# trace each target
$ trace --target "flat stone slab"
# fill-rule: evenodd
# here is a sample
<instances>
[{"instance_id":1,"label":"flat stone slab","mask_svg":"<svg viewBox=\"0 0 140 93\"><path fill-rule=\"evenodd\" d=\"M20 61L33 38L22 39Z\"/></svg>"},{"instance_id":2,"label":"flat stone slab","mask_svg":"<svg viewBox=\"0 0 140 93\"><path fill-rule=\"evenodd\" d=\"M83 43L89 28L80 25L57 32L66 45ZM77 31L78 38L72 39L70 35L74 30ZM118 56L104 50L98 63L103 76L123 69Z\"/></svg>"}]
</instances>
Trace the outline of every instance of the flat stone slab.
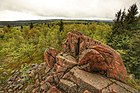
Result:
<instances>
[{"instance_id":1,"label":"flat stone slab","mask_svg":"<svg viewBox=\"0 0 140 93\"><path fill-rule=\"evenodd\" d=\"M94 87L98 90L100 90L105 87L112 83L110 80L100 75L95 74L91 73L81 70L76 67L71 70L71 71L75 77L80 79L82 81L92 86L93 87Z\"/></svg>"}]
</instances>

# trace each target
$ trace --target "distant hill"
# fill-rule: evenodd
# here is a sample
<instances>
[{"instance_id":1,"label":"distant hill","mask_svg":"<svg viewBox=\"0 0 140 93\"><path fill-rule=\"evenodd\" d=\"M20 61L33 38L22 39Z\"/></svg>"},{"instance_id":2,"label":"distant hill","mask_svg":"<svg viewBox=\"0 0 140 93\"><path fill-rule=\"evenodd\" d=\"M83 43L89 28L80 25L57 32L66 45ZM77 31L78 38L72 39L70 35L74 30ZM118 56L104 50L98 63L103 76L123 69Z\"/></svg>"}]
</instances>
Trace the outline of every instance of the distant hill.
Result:
<instances>
[{"instance_id":1,"label":"distant hill","mask_svg":"<svg viewBox=\"0 0 140 93\"><path fill-rule=\"evenodd\" d=\"M113 21L111 20L82 20L78 19L80 20L77 20L73 19L75 20L71 19L66 20L68 19L51 19L49 20L29 20L15 21L0 21L0 27L9 25L14 26L28 25L31 23L35 24L34 23L40 24L43 23L56 22L62 20L63 20L63 22L71 24L69 23L76 23L77 24L82 23L86 23L99 22L111 23Z\"/></svg>"}]
</instances>

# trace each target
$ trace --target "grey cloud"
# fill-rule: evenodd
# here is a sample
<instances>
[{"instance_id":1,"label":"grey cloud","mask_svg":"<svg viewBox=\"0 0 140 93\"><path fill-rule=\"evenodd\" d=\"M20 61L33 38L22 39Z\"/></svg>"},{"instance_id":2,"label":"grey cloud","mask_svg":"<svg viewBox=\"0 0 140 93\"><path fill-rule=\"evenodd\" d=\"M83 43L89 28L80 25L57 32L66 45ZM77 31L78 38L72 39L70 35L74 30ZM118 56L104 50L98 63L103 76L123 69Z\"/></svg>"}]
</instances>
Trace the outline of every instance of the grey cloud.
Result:
<instances>
[{"instance_id":1,"label":"grey cloud","mask_svg":"<svg viewBox=\"0 0 140 93\"><path fill-rule=\"evenodd\" d=\"M90 17L103 18L113 18L116 12L120 9L126 8L126 10L130 6L135 3L137 4L139 8L139 13L140 11L140 0L0 0L0 11L10 10L11 11L28 12L29 12L35 15L47 17L67 17L80 18L84 17L86 18Z\"/></svg>"}]
</instances>

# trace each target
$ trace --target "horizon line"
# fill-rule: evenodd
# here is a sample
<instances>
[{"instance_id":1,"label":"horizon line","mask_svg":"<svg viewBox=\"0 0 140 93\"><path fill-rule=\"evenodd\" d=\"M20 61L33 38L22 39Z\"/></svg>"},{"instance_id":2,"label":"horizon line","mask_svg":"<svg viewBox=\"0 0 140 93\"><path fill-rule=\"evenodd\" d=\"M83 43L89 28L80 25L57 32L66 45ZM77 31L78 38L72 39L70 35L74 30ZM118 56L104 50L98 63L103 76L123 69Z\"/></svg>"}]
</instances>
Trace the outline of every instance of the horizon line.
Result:
<instances>
[{"instance_id":1,"label":"horizon line","mask_svg":"<svg viewBox=\"0 0 140 93\"><path fill-rule=\"evenodd\" d=\"M25 21L38 20L93 20L106 21L113 21L113 19L109 18L74 18L60 17L46 17L44 18L37 19L33 19L29 20L31 19L19 20L0 20L1 21Z\"/></svg>"}]
</instances>

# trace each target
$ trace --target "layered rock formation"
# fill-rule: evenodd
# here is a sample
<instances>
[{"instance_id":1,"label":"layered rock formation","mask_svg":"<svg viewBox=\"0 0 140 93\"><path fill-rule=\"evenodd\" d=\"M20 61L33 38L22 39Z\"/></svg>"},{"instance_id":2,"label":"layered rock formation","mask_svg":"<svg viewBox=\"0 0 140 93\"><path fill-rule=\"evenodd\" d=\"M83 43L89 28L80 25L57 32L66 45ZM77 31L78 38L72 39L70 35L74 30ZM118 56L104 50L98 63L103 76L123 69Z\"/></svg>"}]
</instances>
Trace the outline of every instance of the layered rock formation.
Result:
<instances>
[{"instance_id":1,"label":"layered rock formation","mask_svg":"<svg viewBox=\"0 0 140 93\"><path fill-rule=\"evenodd\" d=\"M62 51L56 51L55 49L51 48L46 49L45 53L44 54L45 63L37 64L29 66L29 69L25 70L24 68L25 73L22 72L24 71L18 71L14 72L14 75L9 78L3 88L2 93L139 93L139 91L129 86L125 83L125 80L127 76L127 72L125 67L119 54L109 46L105 45L100 42L96 40L91 39L88 37L78 32L69 32L67 35L66 41L64 42Z\"/></svg>"},{"instance_id":2,"label":"layered rock formation","mask_svg":"<svg viewBox=\"0 0 140 93\"><path fill-rule=\"evenodd\" d=\"M58 85L58 89L62 90L65 93L115 93L133 93L137 92L136 90L124 84L125 80L127 76L127 72L125 67L122 61L120 54L110 47L96 40L94 40L78 32L69 32L65 41L62 47L64 49L59 53L60 52L53 50L55 49L48 49L48 51L46 51L44 56L48 56L50 57L45 58L47 65L53 67L55 75L54 76L50 76L54 78L54 82Z\"/></svg>"},{"instance_id":3,"label":"layered rock formation","mask_svg":"<svg viewBox=\"0 0 140 93\"><path fill-rule=\"evenodd\" d=\"M58 53L58 52L53 49L49 49L49 50L44 53L46 53L45 56L51 56L48 58L45 57L45 59L48 65L49 66L56 63L58 67L63 69L66 66L63 66L63 62L66 58L67 57L62 55L68 55L68 57L74 59L69 61L72 61L77 65L82 67L79 69L83 69L84 71L93 72L98 72L98 73L106 75L108 77L114 78L123 82L125 82L125 79L127 75L127 72L125 67L120 56L120 54L110 47L96 40L94 40L78 32L69 32L67 35L67 37L63 45L63 49L59 55ZM62 56L63 57L63 61L62 58ZM56 61L55 63L53 62ZM56 55L57 53L58 55ZM49 63L48 61L49 59Z\"/></svg>"}]
</instances>

